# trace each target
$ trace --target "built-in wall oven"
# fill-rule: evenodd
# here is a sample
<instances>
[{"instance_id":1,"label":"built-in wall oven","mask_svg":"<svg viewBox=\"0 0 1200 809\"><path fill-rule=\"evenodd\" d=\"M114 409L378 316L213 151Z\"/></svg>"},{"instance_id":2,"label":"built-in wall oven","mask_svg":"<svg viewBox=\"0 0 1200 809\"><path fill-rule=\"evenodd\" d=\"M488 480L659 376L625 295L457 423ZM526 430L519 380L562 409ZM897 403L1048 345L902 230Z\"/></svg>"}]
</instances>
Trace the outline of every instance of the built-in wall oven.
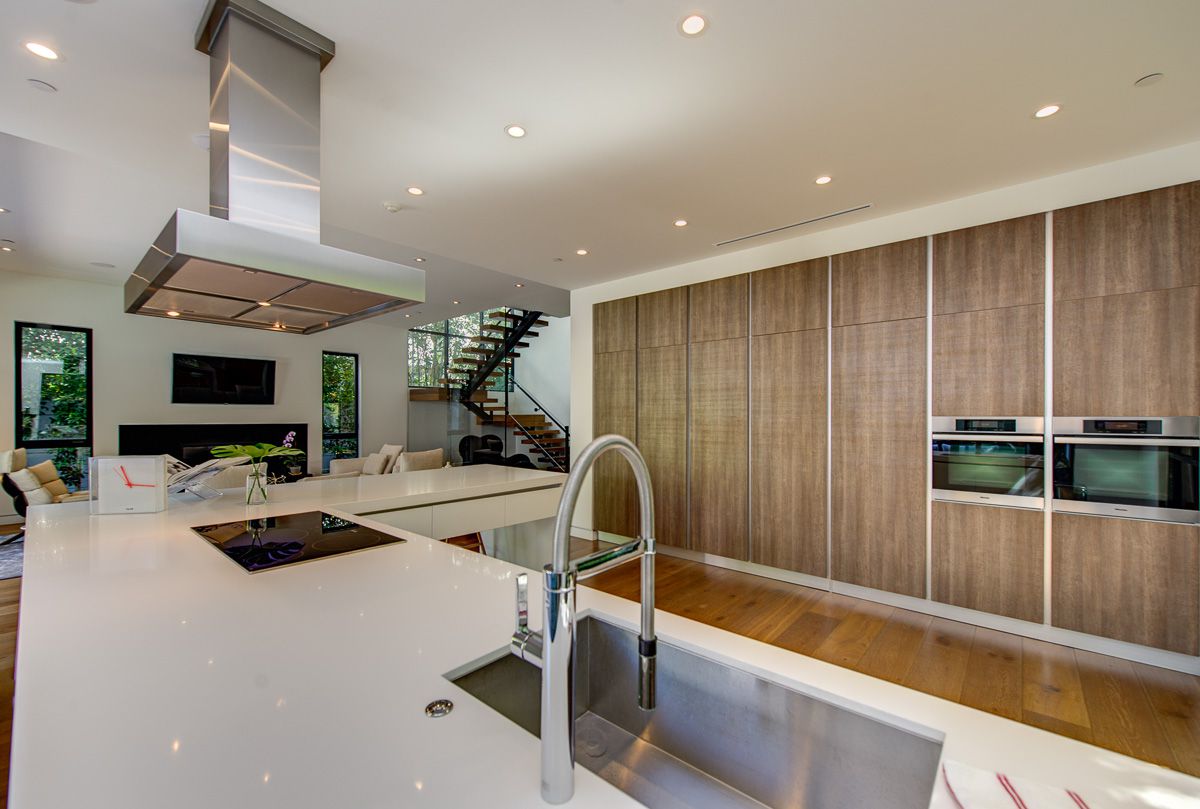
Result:
<instances>
[{"instance_id":1,"label":"built-in wall oven","mask_svg":"<svg viewBox=\"0 0 1200 809\"><path fill-rule=\"evenodd\" d=\"M1200 522L1200 480L1198 476L1198 457L1200 453L1200 417L1095 417L1065 418L1055 417L1054 422L1054 510L1059 511L1194 524Z\"/></svg>"},{"instance_id":2,"label":"built-in wall oven","mask_svg":"<svg viewBox=\"0 0 1200 809\"><path fill-rule=\"evenodd\" d=\"M933 499L1038 509L1044 508L1044 419L1029 417L934 417L932 421Z\"/></svg>"}]
</instances>

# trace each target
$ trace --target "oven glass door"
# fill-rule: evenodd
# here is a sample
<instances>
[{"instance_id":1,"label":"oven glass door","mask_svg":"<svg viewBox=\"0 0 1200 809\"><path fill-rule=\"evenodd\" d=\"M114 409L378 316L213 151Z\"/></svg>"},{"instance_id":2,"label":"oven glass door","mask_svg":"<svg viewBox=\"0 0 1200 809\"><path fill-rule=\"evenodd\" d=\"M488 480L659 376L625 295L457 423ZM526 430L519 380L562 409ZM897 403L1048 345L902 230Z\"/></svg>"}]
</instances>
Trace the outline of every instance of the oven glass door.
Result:
<instances>
[{"instance_id":1,"label":"oven glass door","mask_svg":"<svg viewBox=\"0 0 1200 809\"><path fill-rule=\"evenodd\" d=\"M1044 480L1044 445L1040 437L1024 439L992 436L961 436L943 435L932 438L933 486L935 499L972 501L997 505L1009 505L1037 508L1043 508Z\"/></svg>"},{"instance_id":2,"label":"oven glass door","mask_svg":"<svg viewBox=\"0 0 1200 809\"><path fill-rule=\"evenodd\" d=\"M1200 483L1197 476L1200 443L1193 441L1114 439L1056 438L1054 474L1055 510L1196 523L1200 514Z\"/></svg>"}]
</instances>

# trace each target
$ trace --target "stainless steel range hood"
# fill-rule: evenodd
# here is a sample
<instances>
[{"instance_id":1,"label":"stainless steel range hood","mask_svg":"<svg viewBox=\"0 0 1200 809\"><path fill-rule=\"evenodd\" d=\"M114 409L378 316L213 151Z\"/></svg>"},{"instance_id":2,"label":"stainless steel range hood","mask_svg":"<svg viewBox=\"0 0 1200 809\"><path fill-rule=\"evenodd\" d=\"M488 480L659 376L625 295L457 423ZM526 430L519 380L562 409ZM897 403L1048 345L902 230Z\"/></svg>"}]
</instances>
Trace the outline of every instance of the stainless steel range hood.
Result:
<instances>
[{"instance_id":1,"label":"stainless steel range hood","mask_svg":"<svg viewBox=\"0 0 1200 809\"><path fill-rule=\"evenodd\" d=\"M320 71L334 56L334 43L256 0L211 0L197 35L196 48L210 55L210 215L177 209L125 285L125 308L129 313L299 333L312 333L420 303L425 297L425 274L418 269L320 244Z\"/></svg>"}]
</instances>

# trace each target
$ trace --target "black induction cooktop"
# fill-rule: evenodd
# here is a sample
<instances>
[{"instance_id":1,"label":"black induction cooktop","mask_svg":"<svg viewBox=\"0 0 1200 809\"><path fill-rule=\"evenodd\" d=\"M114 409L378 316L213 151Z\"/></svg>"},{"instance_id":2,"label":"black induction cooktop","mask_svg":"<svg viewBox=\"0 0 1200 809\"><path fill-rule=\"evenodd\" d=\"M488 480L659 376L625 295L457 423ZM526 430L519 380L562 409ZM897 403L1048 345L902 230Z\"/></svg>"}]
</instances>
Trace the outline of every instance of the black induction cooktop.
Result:
<instances>
[{"instance_id":1,"label":"black induction cooktop","mask_svg":"<svg viewBox=\"0 0 1200 809\"><path fill-rule=\"evenodd\" d=\"M192 527L194 531L251 574L262 571L387 544L402 543L407 540L374 530L323 512L312 511L267 518Z\"/></svg>"}]
</instances>

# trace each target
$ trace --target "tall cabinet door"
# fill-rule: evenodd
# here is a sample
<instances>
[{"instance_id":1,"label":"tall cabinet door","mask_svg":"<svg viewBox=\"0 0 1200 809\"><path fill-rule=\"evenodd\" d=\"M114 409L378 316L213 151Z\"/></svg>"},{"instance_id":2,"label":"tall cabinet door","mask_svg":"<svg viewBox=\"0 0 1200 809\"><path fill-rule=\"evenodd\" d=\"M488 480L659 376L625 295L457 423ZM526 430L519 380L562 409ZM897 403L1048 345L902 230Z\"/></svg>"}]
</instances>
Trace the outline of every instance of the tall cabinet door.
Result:
<instances>
[{"instance_id":1,"label":"tall cabinet door","mask_svg":"<svg viewBox=\"0 0 1200 809\"><path fill-rule=\"evenodd\" d=\"M750 561L821 577L828 576L827 495L827 364L828 258L823 258L761 271L751 274L751 465L752 469Z\"/></svg>"},{"instance_id":2,"label":"tall cabinet door","mask_svg":"<svg viewBox=\"0 0 1200 809\"><path fill-rule=\"evenodd\" d=\"M655 537L660 544L686 548L688 535L687 490L687 288L677 288L640 296L638 300L639 323L638 338L637 443L650 471L655 501Z\"/></svg>"},{"instance_id":3,"label":"tall cabinet door","mask_svg":"<svg viewBox=\"0 0 1200 809\"><path fill-rule=\"evenodd\" d=\"M749 455L748 439L749 355L748 321L749 283L746 275L691 286L689 307L690 363L688 382L691 407L689 430L691 461L690 486L690 549L739 560L749 559L748 523Z\"/></svg>"},{"instance_id":4,"label":"tall cabinet door","mask_svg":"<svg viewBox=\"0 0 1200 809\"><path fill-rule=\"evenodd\" d=\"M593 432L595 436L611 433L622 435L637 442L637 411L636 407L637 361L636 343L637 325L635 297L595 305L593 312L594 347L593 370ZM635 538L638 533L638 507L636 487L632 472L624 458L608 453L597 461L593 471L594 501L594 525L597 530Z\"/></svg>"},{"instance_id":5,"label":"tall cabinet door","mask_svg":"<svg viewBox=\"0 0 1200 809\"><path fill-rule=\"evenodd\" d=\"M925 596L927 470L928 441L926 411L926 250L923 238L832 257L831 300L833 315L831 386L832 425L831 572L835 580L917 597Z\"/></svg>"}]
</instances>

